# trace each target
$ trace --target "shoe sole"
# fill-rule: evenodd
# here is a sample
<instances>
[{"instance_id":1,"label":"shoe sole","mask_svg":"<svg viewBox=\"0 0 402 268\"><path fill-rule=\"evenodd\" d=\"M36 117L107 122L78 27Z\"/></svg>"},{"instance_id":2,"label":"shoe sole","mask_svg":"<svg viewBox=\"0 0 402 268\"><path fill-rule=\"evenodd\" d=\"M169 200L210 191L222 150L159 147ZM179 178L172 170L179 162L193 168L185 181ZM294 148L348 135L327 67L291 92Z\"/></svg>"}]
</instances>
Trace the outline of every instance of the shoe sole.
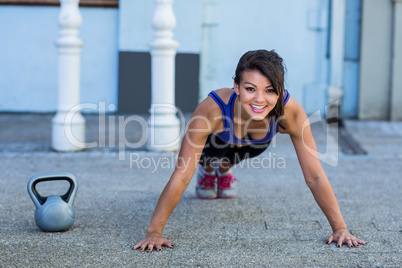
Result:
<instances>
[{"instance_id":1,"label":"shoe sole","mask_svg":"<svg viewBox=\"0 0 402 268\"><path fill-rule=\"evenodd\" d=\"M201 199L206 200L216 199L217 197L218 196L214 197L202 197L197 194L196 193L197 198Z\"/></svg>"},{"instance_id":2,"label":"shoe sole","mask_svg":"<svg viewBox=\"0 0 402 268\"><path fill-rule=\"evenodd\" d=\"M237 196L223 197L218 196L218 198L225 199L232 199L237 197Z\"/></svg>"}]
</instances>

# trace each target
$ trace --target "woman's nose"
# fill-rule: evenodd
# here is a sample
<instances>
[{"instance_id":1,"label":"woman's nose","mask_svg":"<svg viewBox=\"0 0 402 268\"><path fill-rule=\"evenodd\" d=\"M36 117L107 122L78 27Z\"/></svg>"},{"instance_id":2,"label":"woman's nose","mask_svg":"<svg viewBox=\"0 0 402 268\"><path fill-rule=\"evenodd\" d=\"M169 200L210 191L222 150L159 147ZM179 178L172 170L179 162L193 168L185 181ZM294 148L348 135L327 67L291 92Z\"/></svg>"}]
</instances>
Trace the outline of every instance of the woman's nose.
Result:
<instances>
[{"instance_id":1,"label":"woman's nose","mask_svg":"<svg viewBox=\"0 0 402 268\"><path fill-rule=\"evenodd\" d=\"M257 102L262 102L264 100L263 93L262 93L258 91L257 90L254 96L254 100Z\"/></svg>"}]
</instances>

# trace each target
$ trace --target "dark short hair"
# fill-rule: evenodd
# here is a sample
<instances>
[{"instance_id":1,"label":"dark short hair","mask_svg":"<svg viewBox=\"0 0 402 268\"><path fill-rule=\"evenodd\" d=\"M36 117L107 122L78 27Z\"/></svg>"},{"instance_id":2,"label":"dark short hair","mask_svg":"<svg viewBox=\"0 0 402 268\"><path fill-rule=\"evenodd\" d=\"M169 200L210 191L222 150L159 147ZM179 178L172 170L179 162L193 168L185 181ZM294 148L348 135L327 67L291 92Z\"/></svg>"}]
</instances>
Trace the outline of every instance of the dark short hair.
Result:
<instances>
[{"instance_id":1,"label":"dark short hair","mask_svg":"<svg viewBox=\"0 0 402 268\"><path fill-rule=\"evenodd\" d=\"M244 71L253 70L257 70L268 79L269 79L273 87L274 92L278 95L278 100L276 106L270 111L269 116L274 116L275 120L280 120L280 122L276 122L283 128L285 128L283 120L281 120L284 113L284 76L286 69L284 65L283 60L274 50L269 51L265 50L256 50L247 52L240 58L235 73L234 82L239 85L242 79L242 75Z\"/></svg>"}]
</instances>

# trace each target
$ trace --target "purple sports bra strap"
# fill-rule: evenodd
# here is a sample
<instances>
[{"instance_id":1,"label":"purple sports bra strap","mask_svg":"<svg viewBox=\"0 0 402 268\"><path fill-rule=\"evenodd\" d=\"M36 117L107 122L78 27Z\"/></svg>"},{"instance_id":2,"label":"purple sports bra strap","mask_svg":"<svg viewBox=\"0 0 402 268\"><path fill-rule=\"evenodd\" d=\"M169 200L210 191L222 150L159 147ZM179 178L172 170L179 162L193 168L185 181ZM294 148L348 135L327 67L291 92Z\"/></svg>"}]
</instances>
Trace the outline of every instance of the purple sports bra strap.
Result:
<instances>
[{"instance_id":1,"label":"purple sports bra strap","mask_svg":"<svg viewBox=\"0 0 402 268\"><path fill-rule=\"evenodd\" d=\"M230 126L227 121L227 118L230 117L230 114L227 114L227 107L226 109L227 104L225 104L223 100L213 91L212 90L209 94L209 95L219 106L222 112L223 122L223 128L226 129Z\"/></svg>"}]
</instances>

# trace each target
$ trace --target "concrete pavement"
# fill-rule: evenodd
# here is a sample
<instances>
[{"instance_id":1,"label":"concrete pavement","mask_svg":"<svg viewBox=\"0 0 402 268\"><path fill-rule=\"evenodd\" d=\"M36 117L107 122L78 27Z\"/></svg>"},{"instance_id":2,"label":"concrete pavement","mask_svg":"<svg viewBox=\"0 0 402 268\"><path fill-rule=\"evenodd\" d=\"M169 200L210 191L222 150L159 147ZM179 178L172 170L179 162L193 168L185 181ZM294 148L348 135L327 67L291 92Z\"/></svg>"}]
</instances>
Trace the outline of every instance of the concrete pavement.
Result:
<instances>
[{"instance_id":1,"label":"concrete pavement","mask_svg":"<svg viewBox=\"0 0 402 268\"><path fill-rule=\"evenodd\" d=\"M149 153L141 148L124 152L125 160L119 160L118 146L94 149L76 153L58 153L50 149L50 115L24 114L0 114L0 262L0 267L239 267L402 267L402 211L401 194L402 154L402 122L363 122L350 120L345 122L347 129L366 151L368 155L347 155L341 152L336 158L326 155L327 150L334 150L332 141L328 141L326 125L320 122L313 125L313 133L324 160L322 164L331 182L350 232L369 244L360 248L337 247L324 244L331 231L329 224L306 186L290 139L284 135L279 135L272 147L253 162L249 161L233 169L239 184L238 198L231 200L199 200L194 196L195 181L194 178L166 226L164 234L175 246L174 250L166 248L161 252L146 253L131 250L132 246L143 238L159 195L172 173L176 153ZM35 174L54 171L67 171L75 175L80 183L75 203L76 217L74 226L66 232L46 233L39 230L34 221L34 206L26 190L28 179ZM94 141L109 137L111 133L99 131L97 116L91 115L87 117L87 141ZM45 195L64 192L68 185L53 183L40 183L37 189ZM132 142L141 138L141 130L133 125L127 127L126 132Z\"/></svg>"}]
</instances>

